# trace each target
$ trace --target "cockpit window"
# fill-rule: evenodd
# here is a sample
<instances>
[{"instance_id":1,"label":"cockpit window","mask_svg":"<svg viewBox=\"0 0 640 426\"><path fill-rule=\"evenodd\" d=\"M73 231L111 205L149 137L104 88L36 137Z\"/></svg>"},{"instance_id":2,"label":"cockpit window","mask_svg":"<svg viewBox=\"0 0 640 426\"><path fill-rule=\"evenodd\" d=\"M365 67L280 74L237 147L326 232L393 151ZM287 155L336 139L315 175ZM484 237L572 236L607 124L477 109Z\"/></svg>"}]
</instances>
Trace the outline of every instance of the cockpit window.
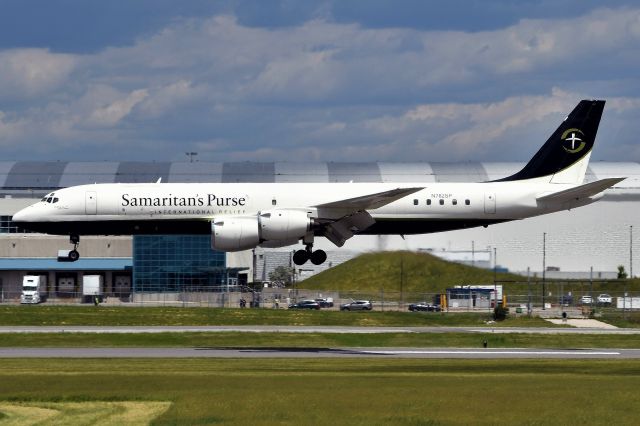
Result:
<instances>
[{"instance_id":1,"label":"cockpit window","mask_svg":"<svg viewBox=\"0 0 640 426\"><path fill-rule=\"evenodd\" d=\"M45 197L41 199L42 202L51 203L55 203L59 201L59 200L56 196L55 198L55 193L52 193L45 196Z\"/></svg>"}]
</instances>

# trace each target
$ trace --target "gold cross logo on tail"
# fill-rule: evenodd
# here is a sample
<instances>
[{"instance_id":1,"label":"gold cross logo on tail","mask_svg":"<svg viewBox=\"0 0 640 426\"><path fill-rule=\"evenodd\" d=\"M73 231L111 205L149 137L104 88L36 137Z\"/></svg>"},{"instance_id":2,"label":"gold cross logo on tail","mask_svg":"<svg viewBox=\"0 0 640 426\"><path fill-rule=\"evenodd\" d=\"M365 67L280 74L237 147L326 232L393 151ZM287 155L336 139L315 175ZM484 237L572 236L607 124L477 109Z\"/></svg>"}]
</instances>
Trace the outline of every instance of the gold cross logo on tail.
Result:
<instances>
[{"instance_id":1,"label":"gold cross logo on tail","mask_svg":"<svg viewBox=\"0 0 640 426\"><path fill-rule=\"evenodd\" d=\"M572 154L577 153L583 150L587 143L579 137L585 134L580 130L576 128L571 128L562 133L561 140L563 145L563 149L567 152Z\"/></svg>"}]
</instances>

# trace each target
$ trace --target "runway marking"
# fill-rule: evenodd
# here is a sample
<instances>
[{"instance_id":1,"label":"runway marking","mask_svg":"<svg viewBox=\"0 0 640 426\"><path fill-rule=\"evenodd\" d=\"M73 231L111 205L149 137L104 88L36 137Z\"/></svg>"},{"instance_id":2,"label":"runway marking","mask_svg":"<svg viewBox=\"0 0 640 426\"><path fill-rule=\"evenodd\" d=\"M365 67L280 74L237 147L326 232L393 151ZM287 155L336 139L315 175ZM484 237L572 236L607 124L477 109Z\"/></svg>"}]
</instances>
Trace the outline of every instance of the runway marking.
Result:
<instances>
[{"instance_id":1,"label":"runway marking","mask_svg":"<svg viewBox=\"0 0 640 426\"><path fill-rule=\"evenodd\" d=\"M436 354L451 355L461 354L468 355L520 355L582 355L586 356L599 355L621 355L621 352L602 352L580 351L485 351L480 350L474 351L445 351L423 350L411 350L389 351L381 350L371 351L363 350L362 353L381 354L395 354L399 355L408 354L419 354L432 355Z\"/></svg>"}]
</instances>

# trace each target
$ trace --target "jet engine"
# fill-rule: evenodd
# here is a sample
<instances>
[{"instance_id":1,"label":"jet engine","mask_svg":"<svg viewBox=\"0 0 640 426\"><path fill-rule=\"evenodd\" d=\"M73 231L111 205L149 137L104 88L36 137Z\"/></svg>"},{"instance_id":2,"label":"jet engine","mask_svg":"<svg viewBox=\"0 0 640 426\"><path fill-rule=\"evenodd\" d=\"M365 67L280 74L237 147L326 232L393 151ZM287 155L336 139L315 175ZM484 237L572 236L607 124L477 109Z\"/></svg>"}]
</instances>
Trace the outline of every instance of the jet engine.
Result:
<instances>
[{"instance_id":1,"label":"jet engine","mask_svg":"<svg viewBox=\"0 0 640 426\"><path fill-rule=\"evenodd\" d=\"M271 247L289 245L304 237L311 228L312 221L305 210L269 210L260 212L257 216L235 217L226 217L212 222L212 236L211 245L213 249L223 251L239 251L253 248L263 243Z\"/></svg>"}]
</instances>

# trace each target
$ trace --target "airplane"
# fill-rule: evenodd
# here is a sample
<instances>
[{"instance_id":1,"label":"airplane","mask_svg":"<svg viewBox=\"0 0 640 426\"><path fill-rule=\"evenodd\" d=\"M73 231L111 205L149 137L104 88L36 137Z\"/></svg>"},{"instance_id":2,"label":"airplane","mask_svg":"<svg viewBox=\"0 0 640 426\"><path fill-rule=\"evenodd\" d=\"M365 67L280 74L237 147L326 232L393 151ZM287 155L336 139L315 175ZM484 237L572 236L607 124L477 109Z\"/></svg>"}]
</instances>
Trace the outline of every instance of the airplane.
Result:
<instances>
[{"instance_id":1,"label":"airplane","mask_svg":"<svg viewBox=\"0 0 640 426\"><path fill-rule=\"evenodd\" d=\"M29 230L50 234L69 235L74 250L68 251L68 261L77 261L80 256L77 250L81 235L198 234L211 234L211 249L223 251L240 251L258 247L281 247L301 243L305 246L293 254L294 264L301 265L310 260L313 264L320 265L328 258L323 250L313 250L314 238L323 236L340 248L353 235L422 234L484 226L542 215L588 205L602 197L602 192L625 178L608 178L584 184L584 178L605 104L605 100L581 100L523 169L510 176L488 182L395 184L391 183L160 183L122 183L81 185L53 191L38 202L17 212L11 219L19 226Z\"/></svg>"}]
</instances>

